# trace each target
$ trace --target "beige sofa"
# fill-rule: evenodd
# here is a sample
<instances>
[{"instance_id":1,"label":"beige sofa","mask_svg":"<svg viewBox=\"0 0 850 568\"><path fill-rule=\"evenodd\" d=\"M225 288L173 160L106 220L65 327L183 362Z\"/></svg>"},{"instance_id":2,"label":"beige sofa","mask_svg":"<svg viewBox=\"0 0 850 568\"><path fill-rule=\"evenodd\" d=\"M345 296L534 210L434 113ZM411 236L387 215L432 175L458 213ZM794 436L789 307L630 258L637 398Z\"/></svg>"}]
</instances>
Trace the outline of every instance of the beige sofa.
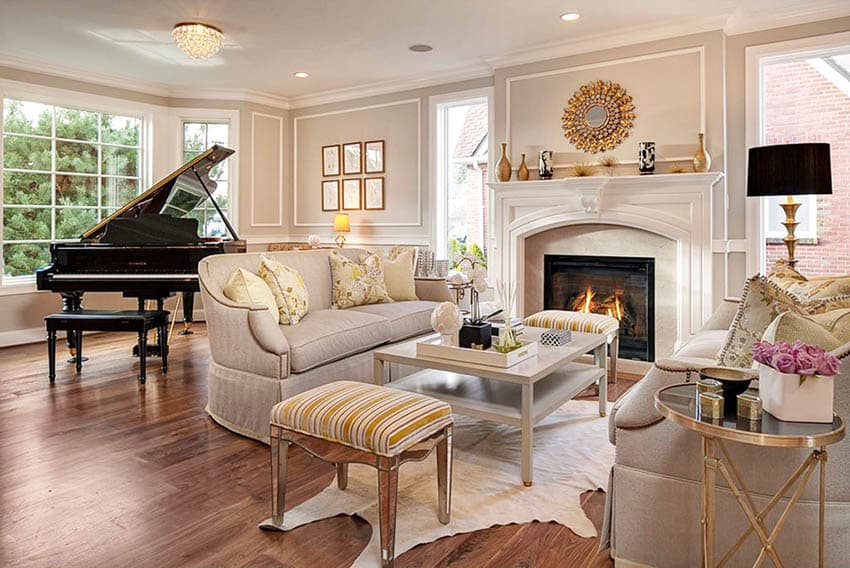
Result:
<instances>
[{"instance_id":1,"label":"beige sofa","mask_svg":"<svg viewBox=\"0 0 850 568\"><path fill-rule=\"evenodd\" d=\"M316 386L340 379L370 381L372 376L372 351L377 347L431 332L430 315L437 302L451 300L451 294L443 281L416 280L416 292L420 300L370 305L341 310L331 308L332 280L327 250L299 251L216 255L206 258L199 265L200 286L205 311L211 354L208 376L208 413L216 422L237 433L268 443L270 410L278 401ZM265 307L235 303L224 296L222 289L232 271L240 267L253 271L257 270L261 253L299 271L309 289L310 301L308 314L297 325L276 325ZM356 258L365 251L346 247L340 251L350 258Z\"/></svg>"},{"instance_id":2,"label":"beige sofa","mask_svg":"<svg viewBox=\"0 0 850 568\"><path fill-rule=\"evenodd\" d=\"M616 566L649 566L663 568L688 568L701 565L701 449L699 436L662 418L654 407L654 393L663 386L698 379L698 370L713 363L722 346L735 313L735 302L727 301L718 310L702 330L670 359L657 362L643 379L617 401L610 416L609 435L617 450L607 497L603 543L609 543ZM828 448L826 507L826 566L850 566L850 441L845 440ZM761 508L802 461L808 451L764 448L729 443L729 450ZM776 546L786 566L805 567L817 565L817 476L813 477L782 531ZM747 521L724 482L718 477L717 507L716 560L731 546L747 525ZM850 420L850 343L833 352L843 361L844 371L835 378L835 406L837 414ZM751 566L757 552L756 537L752 535L728 566ZM787 499L768 516L768 525L773 526Z\"/></svg>"}]
</instances>

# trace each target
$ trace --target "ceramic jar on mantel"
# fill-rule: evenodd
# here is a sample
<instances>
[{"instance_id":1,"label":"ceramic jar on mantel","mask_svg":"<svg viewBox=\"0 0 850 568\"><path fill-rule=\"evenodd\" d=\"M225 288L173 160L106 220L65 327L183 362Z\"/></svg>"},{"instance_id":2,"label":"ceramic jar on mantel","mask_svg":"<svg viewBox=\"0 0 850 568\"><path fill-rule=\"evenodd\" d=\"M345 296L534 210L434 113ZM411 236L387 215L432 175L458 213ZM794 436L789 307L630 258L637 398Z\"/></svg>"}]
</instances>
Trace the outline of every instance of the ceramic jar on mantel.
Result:
<instances>
[{"instance_id":1,"label":"ceramic jar on mantel","mask_svg":"<svg viewBox=\"0 0 850 568\"><path fill-rule=\"evenodd\" d=\"M698 133L698 148L693 159L693 167L695 172L702 173L706 172L709 170L711 163L711 157L705 149L705 137L704 133Z\"/></svg>"},{"instance_id":2,"label":"ceramic jar on mantel","mask_svg":"<svg viewBox=\"0 0 850 568\"><path fill-rule=\"evenodd\" d=\"M500 182L506 182L510 180L512 171L510 162L507 157L507 153L506 149L507 145L506 143L501 143L501 157L497 164L497 177Z\"/></svg>"},{"instance_id":3,"label":"ceramic jar on mantel","mask_svg":"<svg viewBox=\"0 0 850 568\"><path fill-rule=\"evenodd\" d=\"M518 170L517 175L517 179L521 181L527 181L529 178L529 171L526 162L526 154L522 152L521 157L522 155L521 163Z\"/></svg>"}]
</instances>

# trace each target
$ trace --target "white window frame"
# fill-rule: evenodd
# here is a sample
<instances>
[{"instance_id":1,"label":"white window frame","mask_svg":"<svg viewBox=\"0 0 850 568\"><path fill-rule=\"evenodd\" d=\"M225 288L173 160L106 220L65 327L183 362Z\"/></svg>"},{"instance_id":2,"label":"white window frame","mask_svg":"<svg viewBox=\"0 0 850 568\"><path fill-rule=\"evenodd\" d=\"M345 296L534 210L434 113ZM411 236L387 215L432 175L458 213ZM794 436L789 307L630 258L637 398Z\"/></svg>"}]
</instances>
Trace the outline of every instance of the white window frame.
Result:
<instances>
[{"instance_id":1,"label":"white window frame","mask_svg":"<svg viewBox=\"0 0 850 568\"><path fill-rule=\"evenodd\" d=\"M139 177L141 191L152 182L156 128L155 124L162 115L163 107L108 97L14 81L0 79L0 141L3 135L3 102L6 98L66 108L74 108L87 111L124 116L132 116L141 118L140 148L141 154ZM17 294L35 291L35 276L4 277L4 271L0 269L0 295ZM3 199L3 144L0 142L0 204ZM2 245L3 218L0 214L0 245ZM0 266L2 266L2 246L0 246Z\"/></svg>"},{"instance_id":2,"label":"white window frame","mask_svg":"<svg viewBox=\"0 0 850 568\"><path fill-rule=\"evenodd\" d=\"M764 109L763 101L764 65L781 61L802 60L846 52L850 42L850 31L833 34L747 47L746 53L746 143L748 147L763 145ZM747 266L748 274L763 273L766 269L766 253L764 244L766 238L784 238L785 231L767 231L767 206L777 207L775 200L757 198L747 199L747 239L748 243ZM804 239L816 238L817 214L816 196L796 196L797 201L807 200L810 227L815 227L815 231L799 231L796 237ZM742 174L742 179L746 180L746 169Z\"/></svg>"},{"instance_id":3,"label":"white window frame","mask_svg":"<svg viewBox=\"0 0 850 568\"><path fill-rule=\"evenodd\" d=\"M237 233L240 229L239 224L238 190L239 180L239 126L240 114L238 110L185 108L173 108L170 113L173 133L172 140L172 158L173 170L183 164L183 126L185 122L225 123L229 125L229 147L236 151L227 160L228 170L228 205L227 218Z\"/></svg>"},{"instance_id":4,"label":"white window frame","mask_svg":"<svg viewBox=\"0 0 850 568\"><path fill-rule=\"evenodd\" d=\"M461 91L429 97L429 116L430 120L429 137L431 204L433 215L431 247L435 252L437 258L444 259L448 256L447 195L449 169L446 158L446 152L440 152L441 145L445 143L447 131L448 108L483 102L488 104L488 182L494 181L493 158L495 151L494 135L495 129L494 87L483 88ZM481 244L489 249L489 243ZM488 222L492 222L491 214ZM490 226L489 234L493 234Z\"/></svg>"}]
</instances>

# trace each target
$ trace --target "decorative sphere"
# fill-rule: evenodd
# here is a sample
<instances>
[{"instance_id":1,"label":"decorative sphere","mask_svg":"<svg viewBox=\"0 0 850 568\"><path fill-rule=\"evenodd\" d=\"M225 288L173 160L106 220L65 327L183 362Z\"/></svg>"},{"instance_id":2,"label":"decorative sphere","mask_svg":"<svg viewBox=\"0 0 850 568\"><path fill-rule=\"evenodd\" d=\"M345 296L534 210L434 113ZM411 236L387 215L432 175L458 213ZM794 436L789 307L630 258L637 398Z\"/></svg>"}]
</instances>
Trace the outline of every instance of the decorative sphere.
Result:
<instances>
[{"instance_id":1,"label":"decorative sphere","mask_svg":"<svg viewBox=\"0 0 850 568\"><path fill-rule=\"evenodd\" d=\"M319 235L312 234L311 236L310 234L307 240L308 244L311 248L317 248L322 245L321 244L321 239Z\"/></svg>"},{"instance_id":2,"label":"decorative sphere","mask_svg":"<svg viewBox=\"0 0 850 568\"><path fill-rule=\"evenodd\" d=\"M453 272L447 279L450 284L458 285L462 285L468 283L469 279L464 273L460 272Z\"/></svg>"},{"instance_id":3,"label":"decorative sphere","mask_svg":"<svg viewBox=\"0 0 850 568\"><path fill-rule=\"evenodd\" d=\"M455 333L463 326L463 319L462 314L458 306L451 302L442 302L436 306L431 315L431 324L434 330L443 335L450 335Z\"/></svg>"}]
</instances>

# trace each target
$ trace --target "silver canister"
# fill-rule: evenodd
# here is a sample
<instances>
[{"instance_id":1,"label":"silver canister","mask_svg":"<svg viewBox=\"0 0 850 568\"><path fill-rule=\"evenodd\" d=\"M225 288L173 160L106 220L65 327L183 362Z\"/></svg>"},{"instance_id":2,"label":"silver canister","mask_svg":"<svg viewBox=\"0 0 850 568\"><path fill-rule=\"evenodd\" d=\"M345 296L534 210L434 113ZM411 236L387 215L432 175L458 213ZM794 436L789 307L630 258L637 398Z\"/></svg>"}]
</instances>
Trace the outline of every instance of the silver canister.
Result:
<instances>
[{"instance_id":1,"label":"silver canister","mask_svg":"<svg viewBox=\"0 0 850 568\"><path fill-rule=\"evenodd\" d=\"M737 396L737 413L738 417L753 421L758 421L762 419L762 402L760 398L753 394L745 392Z\"/></svg>"},{"instance_id":2,"label":"silver canister","mask_svg":"<svg viewBox=\"0 0 850 568\"><path fill-rule=\"evenodd\" d=\"M724 400L722 396L715 393L707 392L698 394L700 406L700 415L703 419L716 420L720 420L724 418Z\"/></svg>"},{"instance_id":3,"label":"silver canister","mask_svg":"<svg viewBox=\"0 0 850 568\"><path fill-rule=\"evenodd\" d=\"M722 396L722 382L712 379L702 379L697 381L697 390L698 394L707 393L712 393L717 394Z\"/></svg>"}]
</instances>

